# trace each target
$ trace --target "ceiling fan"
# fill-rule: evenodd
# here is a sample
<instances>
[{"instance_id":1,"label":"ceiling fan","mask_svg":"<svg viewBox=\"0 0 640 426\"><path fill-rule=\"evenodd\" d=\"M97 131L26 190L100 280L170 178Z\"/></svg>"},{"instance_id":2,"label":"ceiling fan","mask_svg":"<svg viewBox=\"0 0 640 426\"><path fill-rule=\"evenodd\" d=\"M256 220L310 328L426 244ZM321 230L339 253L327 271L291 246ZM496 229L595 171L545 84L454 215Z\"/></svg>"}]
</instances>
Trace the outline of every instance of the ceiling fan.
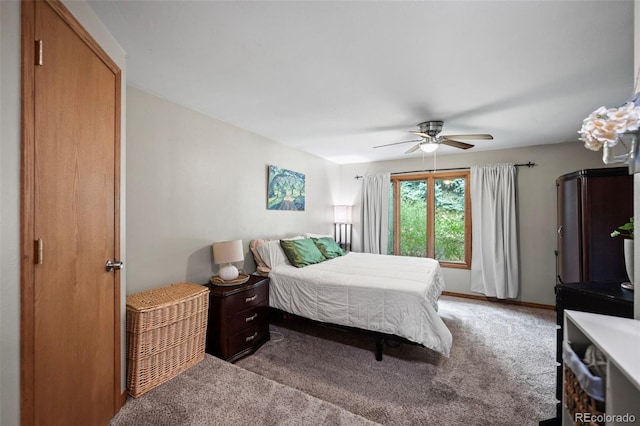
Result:
<instances>
[{"instance_id":1,"label":"ceiling fan","mask_svg":"<svg viewBox=\"0 0 640 426\"><path fill-rule=\"evenodd\" d=\"M426 121L418 124L419 130L409 132L421 137L421 139L400 142L376 146L373 148L377 148L413 142L419 142L404 153L407 155L419 149L425 152L433 152L442 144L462 149L468 149L474 146L461 140L492 140L493 136L489 134L475 134L453 135L439 135L443 126L443 121Z\"/></svg>"}]
</instances>

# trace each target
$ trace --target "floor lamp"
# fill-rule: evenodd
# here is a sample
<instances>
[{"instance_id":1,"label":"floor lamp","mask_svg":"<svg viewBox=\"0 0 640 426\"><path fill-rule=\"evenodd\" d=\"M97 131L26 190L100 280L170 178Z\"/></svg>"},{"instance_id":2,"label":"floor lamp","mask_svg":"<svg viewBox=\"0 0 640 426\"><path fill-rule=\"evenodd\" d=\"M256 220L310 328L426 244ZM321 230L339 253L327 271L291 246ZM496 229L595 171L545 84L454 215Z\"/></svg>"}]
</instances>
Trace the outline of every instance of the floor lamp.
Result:
<instances>
[{"instance_id":1,"label":"floor lamp","mask_svg":"<svg viewBox=\"0 0 640 426\"><path fill-rule=\"evenodd\" d=\"M350 251L351 247L352 217L352 206L346 205L336 205L334 208L335 236L336 241L343 250Z\"/></svg>"}]
</instances>

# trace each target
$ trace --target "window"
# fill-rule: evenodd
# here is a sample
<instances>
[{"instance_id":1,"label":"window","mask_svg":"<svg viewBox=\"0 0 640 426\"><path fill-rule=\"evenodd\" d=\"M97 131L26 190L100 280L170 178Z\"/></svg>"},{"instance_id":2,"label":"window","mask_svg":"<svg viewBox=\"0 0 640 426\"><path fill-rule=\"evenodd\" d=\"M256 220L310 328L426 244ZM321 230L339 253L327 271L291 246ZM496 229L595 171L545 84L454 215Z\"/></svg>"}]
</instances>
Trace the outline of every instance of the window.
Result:
<instances>
[{"instance_id":1,"label":"window","mask_svg":"<svg viewBox=\"0 0 640 426\"><path fill-rule=\"evenodd\" d=\"M470 250L471 228L468 187L469 175L467 171L410 175L392 176L390 200L392 216L389 229L390 253L407 256L429 257L439 260L442 266L464 268L469 268L471 256Z\"/></svg>"}]
</instances>

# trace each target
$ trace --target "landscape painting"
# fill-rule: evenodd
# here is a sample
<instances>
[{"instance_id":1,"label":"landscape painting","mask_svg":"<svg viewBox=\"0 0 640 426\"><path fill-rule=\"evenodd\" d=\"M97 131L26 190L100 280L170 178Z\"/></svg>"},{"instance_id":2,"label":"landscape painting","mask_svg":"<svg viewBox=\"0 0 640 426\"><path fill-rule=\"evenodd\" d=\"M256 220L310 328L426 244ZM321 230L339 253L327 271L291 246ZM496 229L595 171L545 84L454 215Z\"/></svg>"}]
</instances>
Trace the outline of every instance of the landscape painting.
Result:
<instances>
[{"instance_id":1,"label":"landscape painting","mask_svg":"<svg viewBox=\"0 0 640 426\"><path fill-rule=\"evenodd\" d=\"M268 175L268 182L267 209L272 210L305 211L305 174L270 165Z\"/></svg>"}]
</instances>

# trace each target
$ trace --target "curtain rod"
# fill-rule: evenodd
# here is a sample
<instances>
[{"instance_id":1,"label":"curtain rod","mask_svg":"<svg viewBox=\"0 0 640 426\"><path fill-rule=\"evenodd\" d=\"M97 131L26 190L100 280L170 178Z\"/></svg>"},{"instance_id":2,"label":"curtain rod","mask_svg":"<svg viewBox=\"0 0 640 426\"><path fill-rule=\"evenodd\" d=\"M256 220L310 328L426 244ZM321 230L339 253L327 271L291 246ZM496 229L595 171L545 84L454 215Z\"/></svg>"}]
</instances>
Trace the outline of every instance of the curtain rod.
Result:
<instances>
[{"instance_id":1,"label":"curtain rod","mask_svg":"<svg viewBox=\"0 0 640 426\"><path fill-rule=\"evenodd\" d=\"M401 172L391 173L391 175L399 175L403 174L416 173L448 171L470 170L470 167L459 167L457 168L446 168L436 169L420 170ZM518 164L514 164L514 166L519 167L523 167L525 166L529 168L537 165L538 164L530 162ZM356 175L355 179L361 179L365 176Z\"/></svg>"}]
</instances>

